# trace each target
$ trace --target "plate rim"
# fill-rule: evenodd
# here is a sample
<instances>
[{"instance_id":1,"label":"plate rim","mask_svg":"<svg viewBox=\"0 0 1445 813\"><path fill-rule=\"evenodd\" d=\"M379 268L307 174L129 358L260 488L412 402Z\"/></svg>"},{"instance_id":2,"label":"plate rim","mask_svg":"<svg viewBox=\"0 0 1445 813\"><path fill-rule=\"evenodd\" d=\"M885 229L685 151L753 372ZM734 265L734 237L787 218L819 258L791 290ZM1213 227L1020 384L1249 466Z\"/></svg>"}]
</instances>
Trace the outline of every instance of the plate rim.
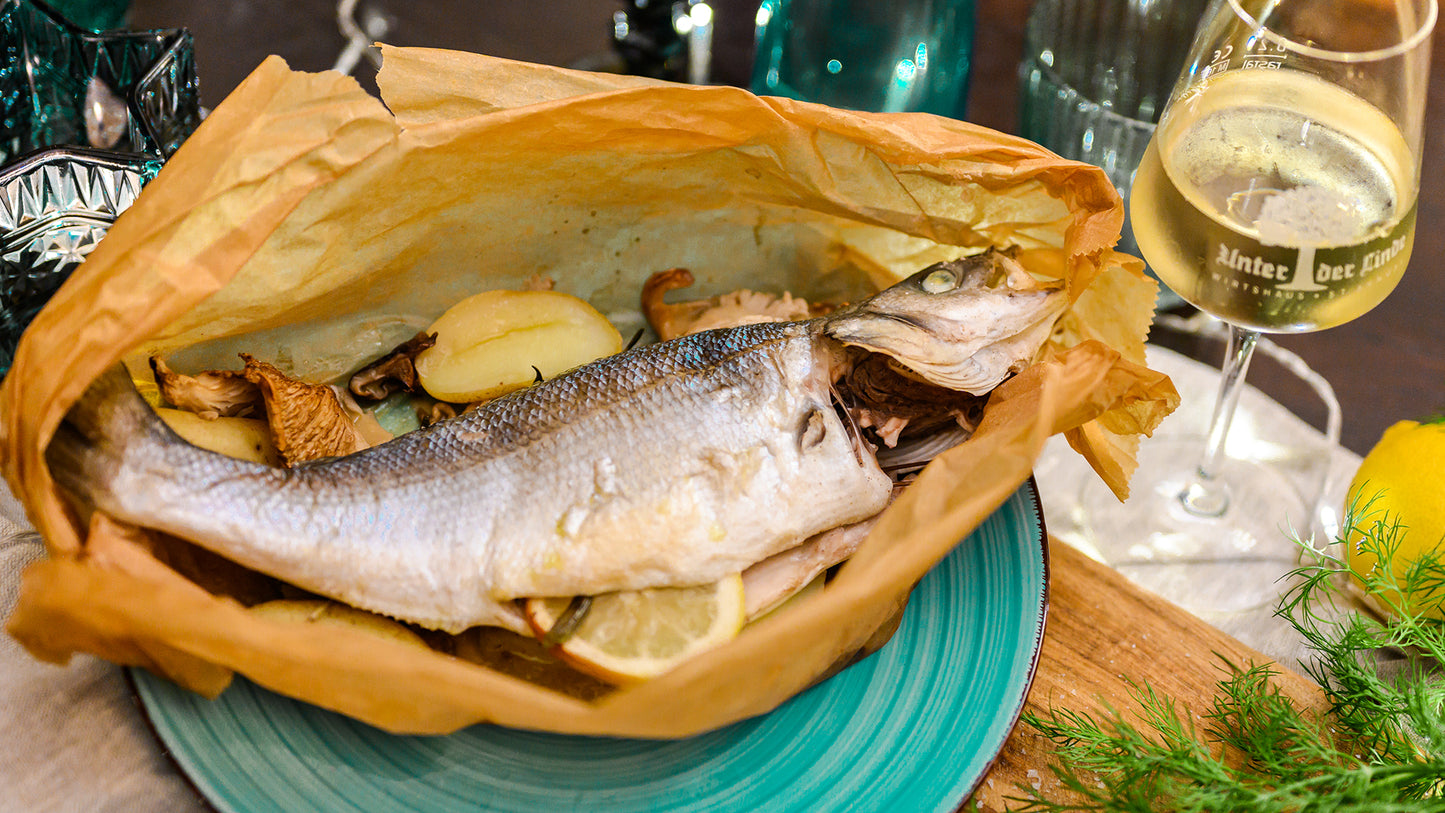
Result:
<instances>
[{"instance_id":1,"label":"plate rim","mask_svg":"<svg viewBox=\"0 0 1445 813\"><path fill-rule=\"evenodd\" d=\"M1013 493L1026 489L1026 502L1038 524L1038 539L1034 541L1039 545L1042 565L1042 585L1037 618L1037 633L1019 700L1010 714L1005 736L993 754L955 807L957 811L974 795L997 764L1008 741L1016 730L1033 688L1040 663L1044 640L1047 632L1051 603L1051 566L1048 531L1041 497L1035 476L1031 473L1021 488Z\"/></svg>"},{"instance_id":2,"label":"plate rim","mask_svg":"<svg viewBox=\"0 0 1445 813\"><path fill-rule=\"evenodd\" d=\"M1048 625L1052 595L1049 538L1041 495L1034 474L1031 474L995 508L995 512L1016 495L1023 494L1026 512L1037 524L1037 530L1029 541L1039 552L1041 564L1041 587L1034 619L1029 659L1015 705L1007 715L1003 736L990 757L954 802L953 810L960 811L996 766L1007 742L1016 730L1036 679ZM225 813L204 791L183 760L173 750L160 730L136 680L136 673L143 667L127 666L121 669L132 700L159 749L203 809L212 813Z\"/></svg>"}]
</instances>

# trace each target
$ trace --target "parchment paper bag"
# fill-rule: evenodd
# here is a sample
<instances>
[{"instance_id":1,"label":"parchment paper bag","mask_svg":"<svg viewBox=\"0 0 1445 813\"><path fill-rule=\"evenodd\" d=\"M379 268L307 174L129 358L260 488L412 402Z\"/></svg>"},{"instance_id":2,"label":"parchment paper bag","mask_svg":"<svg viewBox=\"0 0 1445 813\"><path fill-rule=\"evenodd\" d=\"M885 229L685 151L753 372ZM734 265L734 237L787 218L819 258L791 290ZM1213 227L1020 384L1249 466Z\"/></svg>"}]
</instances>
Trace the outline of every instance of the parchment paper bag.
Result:
<instances>
[{"instance_id":1,"label":"parchment paper bag","mask_svg":"<svg viewBox=\"0 0 1445 813\"><path fill-rule=\"evenodd\" d=\"M29 569L9 631L39 657L61 662L76 650L148 668L202 693L219 693L235 670L270 688L400 732L446 732L480 721L554 731L666 737L685 736L770 710L862 645L891 616L917 580L1024 481L1047 436L1061 431L1122 492L1139 432L1148 432L1178 401L1167 379L1140 366L1155 291L1136 260L1112 252L1124 213L1104 173L1011 137L923 114L870 115L753 96L734 88L683 86L527 65L460 53L387 48L379 81L385 105L345 76L295 73L274 57L217 107L29 328L0 394L5 475L49 545L49 558ZM334 380L392 348L466 295L544 274L621 323L636 322L640 285L654 271L682 265L695 272L698 296L745 287L812 297L853 298L925 266L993 246L1018 245L1023 263L1041 275L1067 278L1074 302L1046 360L1000 387L975 438L936 461L893 507L853 560L819 597L747 629L738 639L656 680L587 703L450 656L346 631L324 631L249 615L244 607L267 580L196 549L97 516L87 528L71 515L45 468L43 450L70 403L109 365L161 353L176 369L235 368L241 350L312 380Z\"/></svg>"}]
</instances>

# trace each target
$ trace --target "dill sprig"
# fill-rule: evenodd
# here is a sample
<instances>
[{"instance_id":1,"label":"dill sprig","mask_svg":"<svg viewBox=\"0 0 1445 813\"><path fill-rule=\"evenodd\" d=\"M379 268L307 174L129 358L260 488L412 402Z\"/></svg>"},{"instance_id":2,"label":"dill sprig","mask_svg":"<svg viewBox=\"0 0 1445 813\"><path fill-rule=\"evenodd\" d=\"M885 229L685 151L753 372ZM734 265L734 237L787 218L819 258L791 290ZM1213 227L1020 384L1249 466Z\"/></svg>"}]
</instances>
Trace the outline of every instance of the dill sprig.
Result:
<instances>
[{"instance_id":1,"label":"dill sprig","mask_svg":"<svg viewBox=\"0 0 1445 813\"><path fill-rule=\"evenodd\" d=\"M1330 708L1324 715L1299 707L1270 681L1278 673L1268 664L1235 664L1221 657L1226 674L1197 727L1189 710L1145 684L1131 683L1128 694L1138 708L1130 718L1110 707L1099 715L1062 709L1024 714L1023 722L1056 743L1061 762L1051 768L1060 785L1079 801L1058 802L1045 799L1040 789L1020 786L1019 810L1035 813L1058 811L1299 811L1355 811L1375 813L1445 811L1445 652L1445 543L1395 571L1403 527L1371 502L1351 507L1341 539L1380 563L1349 587L1350 571L1343 557L1303 546L1307 561L1293 575L1275 613L1301 633L1313 654L1303 668L1324 690ZM1387 611L1380 618L1357 612L1339 612L1341 599L1353 588ZM1381 657L1393 658L1400 668L1391 676L1379 667Z\"/></svg>"}]
</instances>

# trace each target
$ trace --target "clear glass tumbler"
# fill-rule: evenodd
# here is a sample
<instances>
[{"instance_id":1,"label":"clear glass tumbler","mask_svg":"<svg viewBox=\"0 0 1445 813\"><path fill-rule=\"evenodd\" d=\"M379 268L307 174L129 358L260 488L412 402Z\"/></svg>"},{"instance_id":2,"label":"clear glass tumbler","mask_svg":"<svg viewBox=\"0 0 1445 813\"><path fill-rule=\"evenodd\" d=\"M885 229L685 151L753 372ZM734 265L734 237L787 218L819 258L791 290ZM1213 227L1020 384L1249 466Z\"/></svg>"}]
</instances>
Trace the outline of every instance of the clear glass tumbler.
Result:
<instances>
[{"instance_id":1,"label":"clear glass tumbler","mask_svg":"<svg viewBox=\"0 0 1445 813\"><path fill-rule=\"evenodd\" d=\"M1135 173L1185 59L1208 0L1174 0L1170 3L1147 0L1037 0L1028 19L1020 69L1019 134L1065 157L1101 166L1127 201ZM1126 220L1119 250L1139 255L1130 224ZM1181 300L1166 289L1161 293L1161 308L1178 304Z\"/></svg>"}]
</instances>

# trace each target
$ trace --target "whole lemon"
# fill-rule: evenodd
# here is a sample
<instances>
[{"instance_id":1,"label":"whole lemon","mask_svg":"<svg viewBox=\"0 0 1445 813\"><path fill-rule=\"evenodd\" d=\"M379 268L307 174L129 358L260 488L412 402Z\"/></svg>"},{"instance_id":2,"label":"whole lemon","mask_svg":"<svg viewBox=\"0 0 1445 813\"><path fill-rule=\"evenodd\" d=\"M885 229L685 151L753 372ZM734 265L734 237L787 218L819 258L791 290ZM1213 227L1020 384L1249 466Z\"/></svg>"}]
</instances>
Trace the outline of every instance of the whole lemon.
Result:
<instances>
[{"instance_id":1,"label":"whole lemon","mask_svg":"<svg viewBox=\"0 0 1445 813\"><path fill-rule=\"evenodd\" d=\"M1346 506L1356 509L1355 526L1367 530L1382 522L1385 528L1399 522L1399 546L1392 559L1392 571L1401 582L1409 565L1432 550L1445 557L1445 418L1430 422L1401 421L1390 427L1363 460L1349 487ZM1373 552L1359 549L1366 535L1355 530L1347 539L1346 560L1358 583L1379 565ZM1440 617L1445 596L1436 591L1434 595L1411 596L1410 610ZM1396 604L1401 601L1399 593L1391 592L1381 597Z\"/></svg>"}]
</instances>

